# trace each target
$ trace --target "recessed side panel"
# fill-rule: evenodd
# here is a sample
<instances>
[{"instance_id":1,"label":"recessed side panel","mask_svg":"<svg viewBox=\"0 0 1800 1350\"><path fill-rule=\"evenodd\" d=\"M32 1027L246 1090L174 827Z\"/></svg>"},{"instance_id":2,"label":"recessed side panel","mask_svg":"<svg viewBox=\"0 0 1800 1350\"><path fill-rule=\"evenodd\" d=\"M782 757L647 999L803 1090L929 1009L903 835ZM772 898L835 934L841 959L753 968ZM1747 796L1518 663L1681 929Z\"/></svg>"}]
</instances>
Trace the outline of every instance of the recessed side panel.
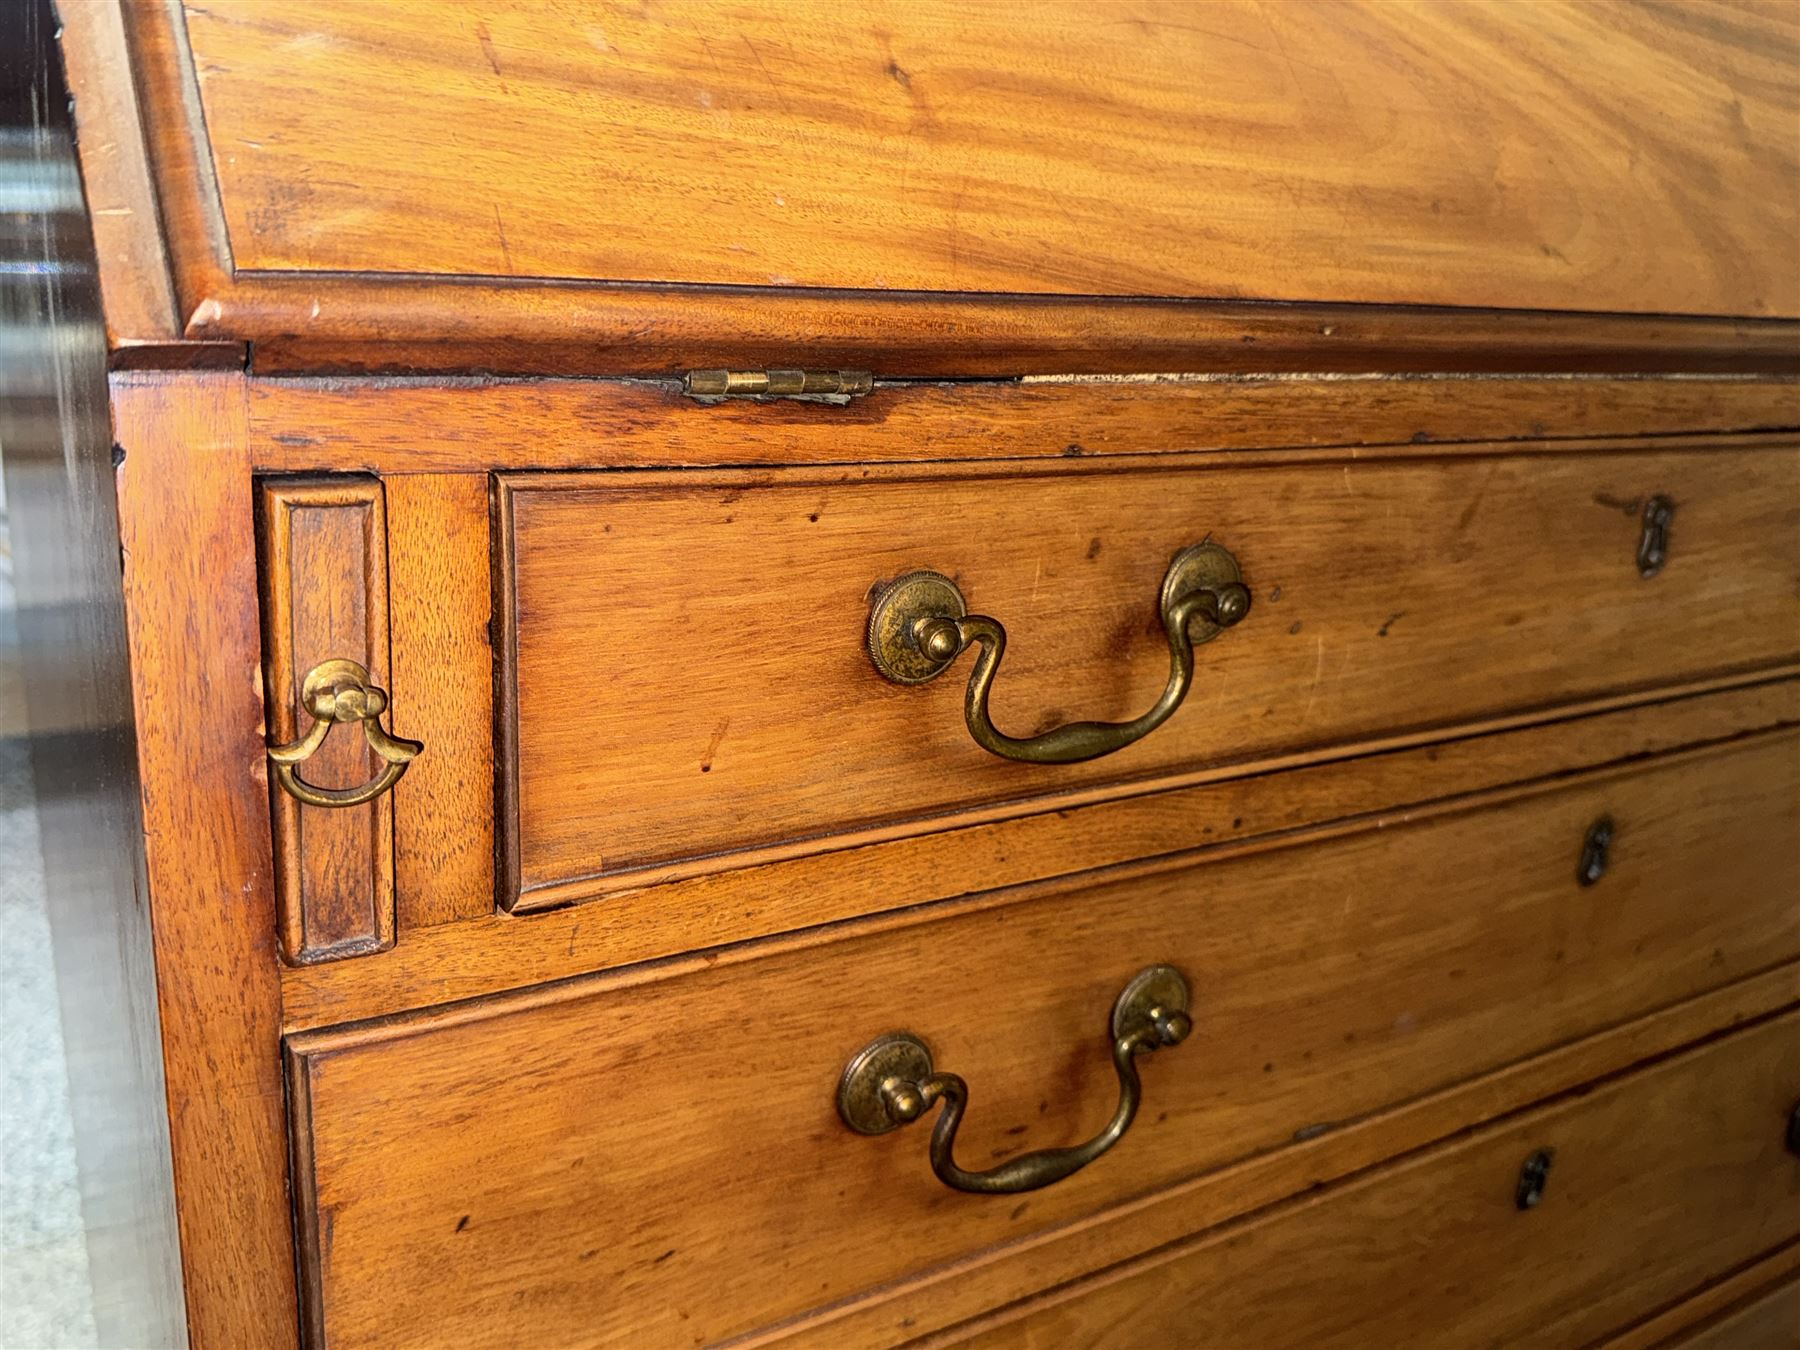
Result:
<instances>
[{"instance_id":1,"label":"recessed side panel","mask_svg":"<svg viewBox=\"0 0 1800 1350\"><path fill-rule=\"evenodd\" d=\"M385 703L389 687L386 534L382 485L370 476L270 480L260 483L258 504L269 739L272 747L298 747L292 763L270 762L270 800L275 842L281 949L284 959L298 964L360 954L392 946L394 938L394 840L392 800L387 791L351 804L304 800L306 788L344 794L394 775L395 767L382 758L359 718L337 722L318 741L321 685L354 664ZM384 720L385 708L373 711L376 724Z\"/></svg>"}]
</instances>

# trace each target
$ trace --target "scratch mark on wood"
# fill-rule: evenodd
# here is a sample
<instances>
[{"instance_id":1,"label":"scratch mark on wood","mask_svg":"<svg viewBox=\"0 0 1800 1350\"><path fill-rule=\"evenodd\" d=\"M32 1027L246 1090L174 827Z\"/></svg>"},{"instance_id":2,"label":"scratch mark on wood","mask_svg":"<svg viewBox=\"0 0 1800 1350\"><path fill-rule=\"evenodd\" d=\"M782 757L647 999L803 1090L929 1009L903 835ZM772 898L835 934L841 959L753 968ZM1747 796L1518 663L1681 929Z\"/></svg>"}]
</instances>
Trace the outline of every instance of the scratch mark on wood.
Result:
<instances>
[{"instance_id":1,"label":"scratch mark on wood","mask_svg":"<svg viewBox=\"0 0 1800 1350\"><path fill-rule=\"evenodd\" d=\"M775 95L784 115L792 115L779 85L767 68L754 42L747 34L742 34L741 39L751 54L769 87Z\"/></svg>"},{"instance_id":2,"label":"scratch mark on wood","mask_svg":"<svg viewBox=\"0 0 1800 1350\"><path fill-rule=\"evenodd\" d=\"M497 202L493 208L499 242L501 246L506 269L509 275L515 274L510 255L510 251L503 223Z\"/></svg>"},{"instance_id":3,"label":"scratch mark on wood","mask_svg":"<svg viewBox=\"0 0 1800 1350\"><path fill-rule=\"evenodd\" d=\"M1405 615L1406 611L1397 611L1390 615L1377 631L1377 636L1381 638L1388 637L1390 628L1393 624Z\"/></svg>"},{"instance_id":4,"label":"scratch mark on wood","mask_svg":"<svg viewBox=\"0 0 1800 1350\"><path fill-rule=\"evenodd\" d=\"M505 81L500 63L486 23L477 22L475 29L477 37L487 62L499 81L502 92L510 94L510 90Z\"/></svg>"},{"instance_id":5,"label":"scratch mark on wood","mask_svg":"<svg viewBox=\"0 0 1800 1350\"><path fill-rule=\"evenodd\" d=\"M730 717L725 717L720 721L711 738L701 761L701 772L706 773L710 772L718 750L728 730L730 723Z\"/></svg>"},{"instance_id":6,"label":"scratch mark on wood","mask_svg":"<svg viewBox=\"0 0 1800 1350\"><path fill-rule=\"evenodd\" d=\"M1324 637L1315 638L1316 652L1315 668L1310 687L1307 701L1300 720L1302 725L1306 724L1311 711L1315 704L1325 662Z\"/></svg>"}]
</instances>

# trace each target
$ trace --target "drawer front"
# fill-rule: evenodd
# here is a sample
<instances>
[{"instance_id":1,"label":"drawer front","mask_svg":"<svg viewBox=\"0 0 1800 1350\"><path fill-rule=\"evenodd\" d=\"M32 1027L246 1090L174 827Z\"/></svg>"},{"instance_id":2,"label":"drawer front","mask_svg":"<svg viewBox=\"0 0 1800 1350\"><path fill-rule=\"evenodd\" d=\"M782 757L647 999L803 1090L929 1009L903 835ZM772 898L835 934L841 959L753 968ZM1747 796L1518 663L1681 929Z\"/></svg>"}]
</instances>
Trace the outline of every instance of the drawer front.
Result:
<instances>
[{"instance_id":1,"label":"drawer front","mask_svg":"<svg viewBox=\"0 0 1800 1350\"><path fill-rule=\"evenodd\" d=\"M1033 809L1232 762L1256 762L1792 659L1800 645L1800 452L1785 447L1709 451L1227 461L875 471L503 476L496 502L502 903L537 909L676 875ZM1196 649L1192 693L1168 721L1124 749L1084 764L1021 764L981 749L964 720L971 651L928 684L896 685L876 671L864 637L878 585L920 568L954 577L971 611L999 619L1009 636L991 691L993 725L1019 738L1077 719L1131 720L1153 706L1171 678L1171 652L1157 606L1165 571L1176 552L1208 539L1234 554L1253 598L1247 619ZM1639 575L1646 505L1659 494L1673 503L1666 563L1654 577Z\"/></svg>"},{"instance_id":2,"label":"drawer front","mask_svg":"<svg viewBox=\"0 0 1800 1350\"><path fill-rule=\"evenodd\" d=\"M1495 1128L1202 1241L1173 1258L961 1341L988 1350L1174 1344L1264 1350L1323 1350L1327 1347L1582 1346L1800 1233L1800 1158L1785 1148L1782 1126L1800 1090L1800 1015L1789 1016ZM1526 1209L1528 1159L1550 1158L1538 1199ZM1795 1344L1793 1323L1781 1339L1712 1342L1737 1347Z\"/></svg>"},{"instance_id":3,"label":"drawer front","mask_svg":"<svg viewBox=\"0 0 1800 1350\"><path fill-rule=\"evenodd\" d=\"M289 1040L303 1262L316 1338L336 1345L441 1343L694 1344L741 1333L1285 1143L1800 956L1800 738L1785 735L1434 816L1377 818L1335 834L1215 859L1027 888L938 917L927 911L827 945L740 950L695 973L658 979L652 970ZM1192 990L1192 1036L1142 1063L1145 1107L1114 1153L1045 1190L1015 1197L955 1194L932 1176L923 1126L865 1138L837 1117L837 1079L852 1055L885 1032L912 1031L973 1091L955 1158L970 1169L1093 1136L1121 1091L1108 1055L1107 1013L1123 982L1153 962L1177 966ZM1584 842L1602 817L1614 825L1601 876L1579 884Z\"/></svg>"}]
</instances>

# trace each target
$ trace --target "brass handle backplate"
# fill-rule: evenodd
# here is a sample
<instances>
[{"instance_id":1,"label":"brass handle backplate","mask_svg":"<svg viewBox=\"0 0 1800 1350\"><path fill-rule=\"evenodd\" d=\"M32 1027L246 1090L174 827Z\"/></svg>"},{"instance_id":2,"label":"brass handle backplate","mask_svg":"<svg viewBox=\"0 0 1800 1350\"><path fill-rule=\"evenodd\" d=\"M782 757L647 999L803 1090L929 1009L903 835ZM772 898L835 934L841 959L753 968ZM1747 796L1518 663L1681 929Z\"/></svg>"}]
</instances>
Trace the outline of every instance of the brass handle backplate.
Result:
<instances>
[{"instance_id":1,"label":"brass handle backplate","mask_svg":"<svg viewBox=\"0 0 1800 1350\"><path fill-rule=\"evenodd\" d=\"M935 1071L928 1047L909 1032L892 1033L875 1040L852 1059L841 1077L837 1098L840 1116L851 1129L863 1134L882 1134L917 1120L940 1100L945 1106L932 1133L929 1152L932 1170L947 1187L970 1193L1009 1194L1040 1189L1073 1174L1113 1148L1125 1135L1138 1111L1143 1093L1135 1061L1138 1055L1182 1042L1191 1030L1188 986L1180 973L1168 965L1148 967L1133 978L1115 1002L1110 1024L1112 1060L1120 1083L1120 1099L1111 1120L1097 1135L1080 1145L1028 1153L986 1171L968 1172L954 1161L955 1138L968 1104L968 1084L956 1074Z\"/></svg>"},{"instance_id":2,"label":"brass handle backplate","mask_svg":"<svg viewBox=\"0 0 1800 1350\"><path fill-rule=\"evenodd\" d=\"M1006 630L996 618L968 614L961 590L945 575L931 571L912 572L883 587L876 597L867 629L868 650L879 673L898 684L921 684L941 675L972 642L983 648L972 669L965 702L965 720L972 738L984 749L1003 758L1039 764L1076 763L1116 752L1149 734L1169 718L1183 702L1194 680L1194 649L1245 618L1252 600L1233 554L1215 543L1203 542L1177 553L1163 579L1159 611L1170 647L1171 669L1164 691L1148 711L1127 723L1083 721L1066 724L1030 738L1013 738L995 728L989 712L990 691L1006 645Z\"/></svg>"},{"instance_id":3,"label":"brass handle backplate","mask_svg":"<svg viewBox=\"0 0 1800 1350\"><path fill-rule=\"evenodd\" d=\"M314 726L300 739L266 750L277 781L286 792L305 804L323 807L348 807L372 801L391 789L404 774L411 761L425 749L421 743L393 737L381 728L377 719L388 707L388 695L372 683L367 669L354 661L333 658L322 663L307 674L302 686L302 705L314 719ZM295 767L309 758L318 750L335 724L361 722L369 746L385 763L375 778L353 788L332 789L309 784L300 778Z\"/></svg>"}]
</instances>

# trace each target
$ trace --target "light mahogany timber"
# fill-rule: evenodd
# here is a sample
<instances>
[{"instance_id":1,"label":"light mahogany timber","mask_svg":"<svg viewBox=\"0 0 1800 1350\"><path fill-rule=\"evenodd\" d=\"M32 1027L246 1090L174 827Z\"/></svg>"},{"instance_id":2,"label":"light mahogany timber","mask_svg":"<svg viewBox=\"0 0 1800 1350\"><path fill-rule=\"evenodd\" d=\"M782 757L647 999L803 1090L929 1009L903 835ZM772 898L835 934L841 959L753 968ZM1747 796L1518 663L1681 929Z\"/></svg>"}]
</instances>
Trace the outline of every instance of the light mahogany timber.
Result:
<instances>
[{"instance_id":1,"label":"light mahogany timber","mask_svg":"<svg viewBox=\"0 0 1800 1350\"><path fill-rule=\"evenodd\" d=\"M295 742L315 725L302 702L303 681L309 672L328 659L350 659L366 669L374 686L389 691L388 542L382 483L362 475L264 481L257 502L268 724L271 744ZM270 777L270 809L276 845L278 919L284 959L299 964L365 954L392 946L395 932L394 816L391 792L363 805L335 808L303 805ZM326 789L351 788L367 782L385 767L357 724L334 727L318 750L295 770L301 780Z\"/></svg>"},{"instance_id":2,"label":"light mahogany timber","mask_svg":"<svg viewBox=\"0 0 1800 1350\"><path fill-rule=\"evenodd\" d=\"M1800 1295L1800 1242L1795 1242L1743 1267L1606 1342L1602 1350L1703 1350L1791 1350L1800 1334L1800 1315L1787 1322L1787 1339L1741 1345L1728 1338L1740 1326L1757 1327L1757 1319L1781 1309L1784 1301Z\"/></svg>"},{"instance_id":3,"label":"light mahogany timber","mask_svg":"<svg viewBox=\"0 0 1800 1350\"><path fill-rule=\"evenodd\" d=\"M995 904L991 891L1103 866L1168 867L1184 850L1268 848L1267 835L1304 828L1343 830L1330 822L1394 811L1409 815L1446 798L1502 793L1512 783L1752 736L1800 722L1800 681L1788 680L1691 690L1674 699L1589 705L1547 722L1516 719L1475 728L1453 741L1410 741L1352 760L1305 754L1262 766L1259 775L1233 769L1200 775L1159 792L1074 802L1026 816L1000 814L994 820L614 894L603 903L523 916L494 915L490 884L457 893L444 885L400 902L468 916L465 922L414 931L394 950L367 959L284 970L284 1015L290 1031L389 1014L425 1003L463 999L788 932L801 944L823 940L816 926L873 915L970 887L961 877L976 877L991 893L958 903ZM465 826L455 819L426 815L415 828L441 833L445 849L455 847ZM453 732L453 718L439 717L411 728L422 737ZM405 837L408 797L397 801ZM875 922L906 925L903 915Z\"/></svg>"},{"instance_id":4,"label":"light mahogany timber","mask_svg":"<svg viewBox=\"0 0 1800 1350\"><path fill-rule=\"evenodd\" d=\"M193 333L195 311L200 298L228 283L234 269L220 207L220 201L178 0L96 0L102 4L116 3L121 12L147 157L157 193L164 244L176 295L180 334L208 338L216 335ZM121 125L118 134L130 135L130 127Z\"/></svg>"},{"instance_id":5,"label":"light mahogany timber","mask_svg":"<svg viewBox=\"0 0 1800 1350\"><path fill-rule=\"evenodd\" d=\"M1415 821L1375 820L1341 838L1116 880L1043 887L1001 905L932 917L895 930L615 987L603 981L290 1041L302 1153L302 1212L315 1334L346 1343L492 1335L495 1290L508 1290L508 1334L545 1343L696 1343L742 1333L1008 1239L1029 1235L1628 1020L1800 955L1800 850L1765 848L1800 833L1800 739L1784 737ZM970 1078L974 1103L958 1147L973 1164L1084 1136L1113 1098L1104 1016L1123 979L1154 960L1184 969L1197 990L1194 1037L1145 1066L1146 1110L1117 1154L1040 1194L1015 1200L950 1198L926 1167L923 1130L863 1139L836 1122L832 1094L842 1061L877 1033L903 1026L924 1036L943 1065ZM1578 887L1573 870L1587 826L1604 812L1619 823L1609 873L1594 887ZM331 1241L316 1246L318 1215L329 1213Z\"/></svg>"},{"instance_id":6,"label":"light mahogany timber","mask_svg":"<svg viewBox=\"0 0 1800 1350\"><path fill-rule=\"evenodd\" d=\"M803 471L503 476L497 480L495 557L502 904L539 909L657 880L957 822L961 813L1237 762L1408 732L1792 660L1800 637L1800 559L1794 555L1800 453L1776 444L1729 453L1636 445L1605 453L1439 459L1315 452L1224 468L1200 458ZM1255 599L1249 619L1197 652L1194 691L1168 724L1124 751L1081 766L1030 766L988 755L971 741L962 708L970 655L928 687L896 687L876 673L862 640L871 596L882 582L925 566L956 576L972 611L1000 618L1011 639L993 691L996 724L1021 737L1076 718L1127 720L1152 704L1168 677L1169 655L1155 605L1169 558L1207 537L1235 552ZM1647 581L1635 565L1644 503L1655 493L1677 503L1669 566Z\"/></svg>"},{"instance_id":7,"label":"light mahogany timber","mask_svg":"<svg viewBox=\"0 0 1800 1350\"><path fill-rule=\"evenodd\" d=\"M1728 1311L1701 1328L1693 1335L1674 1343L1669 1350L1761 1350L1793 1350L1800 1342L1800 1279L1793 1279Z\"/></svg>"},{"instance_id":8,"label":"light mahogany timber","mask_svg":"<svg viewBox=\"0 0 1800 1350\"><path fill-rule=\"evenodd\" d=\"M1534 449L1588 449L1592 438L1738 432L1800 427L1800 381L1773 378L1435 377L1262 377L889 384L842 408L800 402L697 404L664 381L271 379L250 384L253 452L259 468L272 472L364 471L378 464L385 475L423 472L915 461L1002 456L1009 459L1407 444L1462 445L1530 438ZM1730 448L1743 442L1722 437L1704 444Z\"/></svg>"},{"instance_id":9,"label":"light mahogany timber","mask_svg":"<svg viewBox=\"0 0 1800 1350\"><path fill-rule=\"evenodd\" d=\"M847 1345L910 1345L918 1338L1187 1237L1196 1232L1421 1148L1446 1136L1510 1114L1523 1106L1659 1057L1719 1030L1755 1021L1800 999L1800 967L1789 965L1474 1079L1190 1180L1033 1239L1010 1243L738 1342L746 1346L780 1345L785 1350L840 1350Z\"/></svg>"},{"instance_id":10,"label":"light mahogany timber","mask_svg":"<svg viewBox=\"0 0 1800 1350\"><path fill-rule=\"evenodd\" d=\"M276 115L335 119L339 134L312 148L209 142L184 16L176 0L124 0L124 21L140 99L136 119L117 117L105 134L120 139L141 134L156 184L181 330L189 338L218 343L219 360L251 338L262 371L488 371L584 374L665 374L691 367L792 363L802 334L807 359L817 364L874 367L888 375L1014 375L1031 372L1181 370L1423 370L1794 371L1800 364L1800 331L1792 322L1480 309L1470 293L1449 296L1453 308L1377 308L1358 304L1309 303L1329 293L1305 294L1298 305L1226 300L1130 300L1068 296L665 284L666 267L645 283L587 282L576 275L437 278L395 274L391 261L359 274L263 272L232 256L234 246L255 248L258 230L304 224L306 203L352 191L358 212L395 182L418 182L392 154L394 129L421 115L432 119L430 152L442 146L439 100L408 97L408 118L371 118L363 100L403 92L363 87L349 100L321 99L312 85ZM1724 245L1731 230L1761 229L1779 213L1780 194L1751 200L1741 221L1712 199L1661 214L1632 193L1611 204L1651 230L1704 221L1702 252L1655 273L1668 279L1649 309L1679 308L1668 285L1702 291L1788 270L1786 240L1761 255ZM284 187L289 199L272 211L256 210L249 238L229 237L214 171L216 151L227 183L275 153L353 158L366 147L380 170L367 184L334 173ZM1748 32L1782 24L1752 15L1680 36L1681 18L1620 17L1633 49L1655 29L1678 46L1731 48ZM492 194L440 191L385 242L455 236L424 226L451 212L479 211L479 247L495 246ZM549 244L602 248L619 232L569 227L568 220L592 221L596 202L631 201L610 179L606 193L565 198ZM1523 258L1557 289L1552 308L1604 308L1599 291L1573 280L1570 265L1533 244ZM257 29L307 10L211 6L200 25L256 47ZM1794 155L1782 149L1758 158L1736 137L1708 143L1708 150L1756 174L1791 175ZM1417 223L1470 233L1463 263L1494 277L1479 219L1444 213L1441 209ZM290 79L317 60L332 68L331 83L351 77L343 48L326 57L303 36L281 58ZM457 8L433 28L433 41L386 53L410 65L469 24L500 21ZM1791 97L1780 80L1751 93L1717 86L1724 112ZM1593 248L1645 267L1646 254L1626 250L1589 222L1577 258ZM567 177L554 171L508 189L509 210L521 190L543 202ZM1265 227L1257 226L1255 247L1292 296L1293 262L1268 253ZM747 176L734 155L711 166L724 182L767 182L768 162ZM1186 239L1158 256L1186 266L1221 254ZM531 137L508 150L566 155L534 116ZM1462 168L1485 196L1498 188L1491 162ZM168 346L145 343L138 361L195 362ZM1388 265L1390 277L1440 276L1439 259L1416 265ZM1359 227L1316 261L1350 256L1366 233ZM564 105L578 119L594 107L591 88ZM1639 72L1658 80L1674 73L1664 53ZM1553 22L1593 28L1595 20L1571 9ZM1571 197L1558 187L1551 214L1567 218ZM1530 122L1545 136L1568 135L1567 124ZM1233 264L1231 286L1199 294L1235 294L1245 270ZM354 12L378 33L386 10ZM213 90L232 73L216 64L205 73ZM658 239L659 259L693 241ZM845 31L839 14L811 42ZM1542 187L1552 167L1524 159ZM1723 68L1709 72L1685 99L1722 77ZM658 141L637 135L632 143L654 156ZM1440 28L1461 23L1445 8L1433 22ZM749 65L741 45L728 43L727 57ZM1637 97L1635 80L1605 97ZM467 41L470 58L486 56L476 35ZM1651 192L1690 194L1671 180ZM1645 144L1636 134L1626 144L1640 159ZM1413 170L1456 171L1412 159ZM1132 238L1146 236L1134 205ZM1385 22L1372 10L1351 25ZM547 22L540 35L553 41L559 22ZM517 103L505 94L501 109L517 116ZM1452 125L1433 112L1431 125L1440 132ZM1299 220L1287 199L1278 218ZM1370 234L1368 248L1387 248L1380 234ZM1403 193L1393 205L1426 205ZM1183 98L1197 89L1184 71ZM110 62L94 78L118 76ZM558 61L587 47L560 48Z\"/></svg>"},{"instance_id":11,"label":"light mahogany timber","mask_svg":"<svg viewBox=\"0 0 1800 1350\"><path fill-rule=\"evenodd\" d=\"M96 721L135 774L84 742L33 746L67 906L57 922L77 1106L141 1099L83 1138L83 1167L140 1182L124 1209L84 1175L100 1323L210 1350L343 1346L901 1347L1532 1345L1588 1350L1800 1350L1800 1161L1782 1147L1800 1079L1800 19L1790 0L1135 4L657 0L23 0L26 62L69 82L31 81L29 184L57 189L12 232L41 243L0 306L49 355L0 406L15 494L21 580L42 631L104 637L110 576L130 716ZM1170 554L1206 535L1237 553L1256 600L1246 622L1198 651L1192 696L1166 726L1116 757L1055 769L988 757L963 727L969 657L923 688L883 682L863 643L871 587L905 568L939 567L1009 630L993 711L1005 731L1142 712L1169 670L1154 599ZM970 1168L1090 1137L1117 1100L1106 1015L1126 978L1166 960L1193 982L1194 1035L1144 1062L1145 1107L1116 1151L1049 1189L1005 1198L952 1193L929 1170L929 1122L868 1139L836 1117L840 1069L876 1035L909 1028L972 1087L957 1158ZM323 812L270 791L266 746L303 731L297 684L325 656L357 657L392 698L385 726L426 749L379 805ZM843 403L688 399L684 371L794 366L872 371L871 392ZM52 718L105 690L20 623ZM300 772L339 785L375 768L347 726ZM1638 575L1644 503L1674 500L1667 567ZM1517 1169L1533 1148L1558 1150L1542 1207L1514 1208ZM1580 885L1583 844L1600 818L1613 825L1605 875ZM79 368L112 397L111 427L67 401ZM91 971L140 979L144 1004L91 998Z\"/></svg>"},{"instance_id":12,"label":"light mahogany timber","mask_svg":"<svg viewBox=\"0 0 1800 1350\"><path fill-rule=\"evenodd\" d=\"M92 231L109 345L113 347L174 343L187 316L176 312L177 303L167 257L120 8L113 0L59 0L60 43L70 88L88 216Z\"/></svg>"},{"instance_id":13,"label":"light mahogany timber","mask_svg":"<svg viewBox=\"0 0 1800 1350\"><path fill-rule=\"evenodd\" d=\"M211 342L253 341L256 370L272 374L492 373L530 375L665 375L697 368L808 365L873 369L888 377L997 377L1075 372L1538 372L1784 374L1800 372L1800 326L1789 320L1705 319L1208 301L1140 301L667 287L241 274L197 302L187 335Z\"/></svg>"},{"instance_id":14,"label":"light mahogany timber","mask_svg":"<svg viewBox=\"0 0 1800 1350\"><path fill-rule=\"evenodd\" d=\"M1523 7L1346 5L1319 12L1272 3L1142 4L1119 14L1065 1L1022 8L876 0L852 10L811 0L656 7L598 3L576 14L555 1L273 0L259 5L185 4L186 27L233 257L240 271L557 278L876 290L1211 297L1800 317L1800 256L1793 247L1791 202L1800 190L1800 22L1781 5L1671 12L1544 2Z\"/></svg>"},{"instance_id":15,"label":"light mahogany timber","mask_svg":"<svg viewBox=\"0 0 1800 1350\"><path fill-rule=\"evenodd\" d=\"M392 794L396 822L395 870L399 889L399 921L402 931L492 911L494 872L493 807L492 658L489 637L488 487L485 477L468 475L395 475L384 482L389 504L388 558L400 620L393 628L393 731L430 748L411 764L401 792Z\"/></svg>"},{"instance_id":16,"label":"light mahogany timber","mask_svg":"<svg viewBox=\"0 0 1800 1350\"><path fill-rule=\"evenodd\" d=\"M264 745L252 481L246 456L243 377L216 375L113 377L114 436L124 455L118 474L118 501L143 803L146 897L150 910L190 1344L208 1350L292 1344L294 1296L292 1233L286 1211L287 1166L282 1079L276 1054L281 1002Z\"/></svg>"},{"instance_id":17,"label":"light mahogany timber","mask_svg":"<svg viewBox=\"0 0 1800 1350\"><path fill-rule=\"evenodd\" d=\"M1779 1127L1800 1076L1800 1014L1791 1014L1381 1170L1025 1306L965 1335L953 1333L927 1343L994 1350L1039 1350L1076 1344L1106 1350L1150 1344L1203 1344L1229 1350L1438 1347L1447 1344L1584 1346L1669 1299L1800 1234L1800 1207L1790 1201L1800 1178L1800 1161L1784 1148ZM1540 1148L1555 1152L1542 1202L1523 1213L1514 1202L1520 1166Z\"/></svg>"}]
</instances>

